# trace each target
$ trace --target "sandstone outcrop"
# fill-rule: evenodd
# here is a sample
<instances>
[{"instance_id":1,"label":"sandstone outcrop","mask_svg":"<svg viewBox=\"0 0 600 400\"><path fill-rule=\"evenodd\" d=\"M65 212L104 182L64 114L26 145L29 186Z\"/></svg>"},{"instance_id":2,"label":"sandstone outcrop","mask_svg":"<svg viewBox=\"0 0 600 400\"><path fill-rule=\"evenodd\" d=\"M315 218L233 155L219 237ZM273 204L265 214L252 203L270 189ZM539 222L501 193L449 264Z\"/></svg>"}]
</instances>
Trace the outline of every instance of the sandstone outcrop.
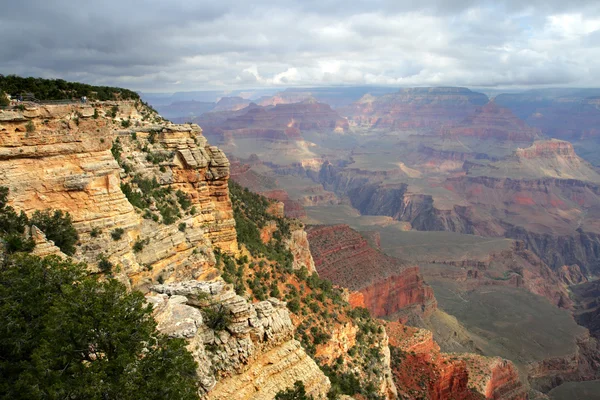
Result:
<instances>
[{"instance_id":1,"label":"sandstone outcrop","mask_svg":"<svg viewBox=\"0 0 600 400\"><path fill-rule=\"evenodd\" d=\"M302 226L300 228L292 231L290 239L285 242L288 248L294 257L293 266L294 269L298 269L305 267L311 273L317 271L315 265L310 248L307 233Z\"/></svg>"},{"instance_id":2,"label":"sandstone outcrop","mask_svg":"<svg viewBox=\"0 0 600 400\"><path fill-rule=\"evenodd\" d=\"M293 337L294 329L285 304L275 299L252 304L236 294L231 287L219 281L211 282L188 281L165 285L157 285L151 288L157 295L148 295L147 300L154 305L154 313L160 331L172 337L184 338L189 342L188 346L198 363L198 373L202 397L209 399L272 399L280 391L291 388L298 379L303 382L309 394L324 399L330 385L329 380ZM222 307L224 312L231 314L231 321L223 331L212 330L202 311L206 307Z\"/></svg>"},{"instance_id":3,"label":"sandstone outcrop","mask_svg":"<svg viewBox=\"0 0 600 400\"><path fill-rule=\"evenodd\" d=\"M417 267L387 256L369 245L366 239L346 225L337 225L333 226L308 226L308 237L316 268L320 275L334 283L361 293L351 297L351 303L368 308L375 317L402 316L406 318L414 312L420 315L425 315L435 308L436 304L432 289L424 283Z\"/></svg>"},{"instance_id":4,"label":"sandstone outcrop","mask_svg":"<svg viewBox=\"0 0 600 400\"><path fill-rule=\"evenodd\" d=\"M517 370L512 362L498 357L485 357L473 354L461 354L454 357L465 362L469 375L469 387L484 395L486 399L498 399L525 400L528 398L526 389L520 380Z\"/></svg>"},{"instance_id":5,"label":"sandstone outcrop","mask_svg":"<svg viewBox=\"0 0 600 400\"><path fill-rule=\"evenodd\" d=\"M33 249L32 254L40 257L44 257L52 255L56 255L65 258L67 257L54 243L53 241L47 239L44 233L40 229L35 226L32 226L26 229L28 230L27 235L31 237L35 244L35 248Z\"/></svg>"},{"instance_id":6,"label":"sandstone outcrop","mask_svg":"<svg viewBox=\"0 0 600 400\"><path fill-rule=\"evenodd\" d=\"M11 205L27 213L48 208L64 210L70 213L81 240L75 256L94 265L100 255L121 267L121 278L142 289L157 279L170 280L196 278L210 273L214 260L212 249L214 245L228 252L237 252L235 224L227 187L229 164L224 154L217 148L208 145L199 126L167 124L137 101L27 107L24 111L0 111L0 185L9 187ZM169 191L179 190L189 197L191 205L198 211L193 215L186 213L170 224L162 224L142 216L142 210L132 206L122 190L122 185L130 182L136 176L153 182ZM159 164L148 161L159 155L164 161ZM142 193L141 189L133 187L135 192Z\"/></svg>"}]
</instances>

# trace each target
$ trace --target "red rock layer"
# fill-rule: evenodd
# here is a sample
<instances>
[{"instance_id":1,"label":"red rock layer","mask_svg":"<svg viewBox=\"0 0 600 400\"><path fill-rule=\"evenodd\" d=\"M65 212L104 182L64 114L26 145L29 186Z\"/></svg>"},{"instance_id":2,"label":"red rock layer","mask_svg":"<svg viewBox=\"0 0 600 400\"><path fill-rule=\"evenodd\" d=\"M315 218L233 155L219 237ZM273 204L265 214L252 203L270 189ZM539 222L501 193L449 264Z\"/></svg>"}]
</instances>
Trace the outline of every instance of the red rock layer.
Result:
<instances>
[{"instance_id":1,"label":"red rock layer","mask_svg":"<svg viewBox=\"0 0 600 400\"><path fill-rule=\"evenodd\" d=\"M402 274L390 276L360 290L363 295L365 305L375 317L383 317L393 315L405 308L411 306L417 306L418 310L426 313L435 309L435 301L433 291L430 287L425 284L417 266L403 270Z\"/></svg>"},{"instance_id":2,"label":"red rock layer","mask_svg":"<svg viewBox=\"0 0 600 400\"><path fill-rule=\"evenodd\" d=\"M517 150L516 152L517 156L527 159L535 159L540 158L551 159L560 156L566 159L579 159L575 152L571 143L566 141L556 140L545 140L543 141L537 141L533 143L531 147Z\"/></svg>"},{"instance_id":3,"label":"red rock layer","mask_svg":"<svg viewBox=\"0 0 600 400\"><path fill-rule=\"evenodd\" d=\"M491 377L486 387L486 398L491 399L501 399L522 400L526 400L528 397L519 378L517 370L512 363L506 360L501 360L493 365Z\"/></svg>"},{"instance_id":4,"label":"red rock layer","mask_svg":"<svg viewBox=\"0 0 600 400\"><path fill-rule=\"evenodd\" d=\"M321 276L330 280L334 283L361 293L351 296L351 303L367 307L377 317L391 316L410 309L426 314L435 309L436 303L432 289L424 283L419 271L418 267L406 264L394 258L387 256L369 245L366 239L357 232L346 225L336 225L334 226L312 226L307 229L311 251L317 270Z\"/></svg>"},{"instance_id":5,"label":"red rock layer","mask_svg":"<svg viewBox=\"0 0 600 400\"><path fill-rule=\"evenodd\" d=\"M306 216L306 212L302 205L298 202L291 199L286 191L281 189L267 191L262 193L265 197L284 203L284 212L286 217L291 218L302 218Z\"/></svg>"},{"instance_id":6,"label":"red rock layer","mask_svg":"<svg viewBox=\"0 0 600 400\"><path fill-rule=\"evenodd\" d=\"M441 353L438 345L434 341L431 332L425 330L410 327L394 322L386 323L386 331L389 337L389 343L392 348L391 366L394 382L400 395L404 398L425 398L433 400L458 399L483 399L484 395L468 389L469 377L465 361L451 359L448 355Z\"/></svg>"},{"instance_id":7,"label":"red rock layer","mask_svg":"<svg viewBox=\"0 0 600 400\"><path fill-rule=\"evenodd\" d=\"M482 107L477 109L474 114L468 117L464 121L449 129L443 129L441 134L453 136L471 136L483 139L509 140L512 141L531 141L537 137L541 136L541 132L537 129L529 127L526 123L518 118L508 109L500 107L492 101Z\"/></svg>"}]
</instances>

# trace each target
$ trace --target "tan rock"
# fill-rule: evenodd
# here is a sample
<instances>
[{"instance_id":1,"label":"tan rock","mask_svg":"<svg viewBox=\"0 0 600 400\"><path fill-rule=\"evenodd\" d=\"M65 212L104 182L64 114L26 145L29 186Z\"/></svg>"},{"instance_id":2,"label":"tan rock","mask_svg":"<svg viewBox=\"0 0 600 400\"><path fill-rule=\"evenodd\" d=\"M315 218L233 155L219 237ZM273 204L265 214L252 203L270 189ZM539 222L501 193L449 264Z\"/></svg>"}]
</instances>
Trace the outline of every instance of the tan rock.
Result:
<instances>
[{"instance_id":1,"label":"tan rock","mask_svg":"<svg viewBox=\"0 0 600 400\"><path fill-rule=\"evenodd\" d=\"M188 348L193 354L199 365L197 372L201 386L201 396L210 399L273 399L278 392L291 387L299 380L304 383L308 393L318 398L324 398L330 386L329 380L293 337L293 327L286 305L275 298L252 305L234 292L231 286L219 281L209 282L188 281L153 286L151 290L160 294L147 296L148 302L154 305L154 313L160 331L172 337L185 338L189 343ZM224 331L214 331L204 322L199 307L221 307L231 315L232 321Z\"/></svg>"}]
</instances>

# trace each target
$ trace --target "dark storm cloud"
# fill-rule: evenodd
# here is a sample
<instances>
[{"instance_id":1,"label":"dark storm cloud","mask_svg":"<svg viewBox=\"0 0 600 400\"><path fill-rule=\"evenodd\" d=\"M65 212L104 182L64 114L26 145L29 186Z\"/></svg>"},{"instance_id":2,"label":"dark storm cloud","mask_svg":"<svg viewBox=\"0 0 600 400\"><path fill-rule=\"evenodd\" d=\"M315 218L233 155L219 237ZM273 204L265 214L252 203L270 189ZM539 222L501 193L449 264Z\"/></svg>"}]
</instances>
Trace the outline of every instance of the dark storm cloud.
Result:
<instances>
[{"instance_id":1,"label":"dark storm cloud","mask_svg":"<svg viewBox=\"0 0 600 400\"><path fill-rule=\"evenodd\" d=\"M0 73L66 78L100 84L118 84L136 89L177 91L216 87L271 85L367 84L408 85L530 86L549 85L600 86L600 49L597 44L600 30L600 5L595 1L525 1L484 2L472 0L372 1L309 0L253 1L123 1L26 1L4 3L0 19Z\"/></svg>"}]
</instances>

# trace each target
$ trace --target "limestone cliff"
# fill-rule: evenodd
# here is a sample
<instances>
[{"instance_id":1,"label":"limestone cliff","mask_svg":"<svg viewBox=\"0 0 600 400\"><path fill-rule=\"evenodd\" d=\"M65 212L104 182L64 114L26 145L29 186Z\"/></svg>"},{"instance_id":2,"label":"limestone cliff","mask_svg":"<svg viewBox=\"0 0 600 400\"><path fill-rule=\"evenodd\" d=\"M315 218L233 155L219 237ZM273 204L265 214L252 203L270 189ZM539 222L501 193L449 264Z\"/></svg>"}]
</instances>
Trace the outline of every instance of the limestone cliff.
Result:
<instances>
[{"instance_id":1,"label":"limestone cliff","mask_svg":"<svg viewBox=\"0 0 600 400\"><path fill-rule=\"evenodd\" d=\"M80 241L75 257L95 265L101 254L118 267L113 272L137 287L143 287L158 279L169 280L198 277L209 272L214 261L211 248L216 245L226 251L237 251L234 222L227 189L228 161L218 149L207 144L199 127L174 125L163 121L139 102L124 101L86 104L27 106L22 110L0 111L0 185L9 187L11 205L28 213L38 209L52 208L68 211L80 236ZM133 206L122 190L123 185L137 178L157 183L151 190L163 188L171 199L176 199L172 191L179 190L187 196L196 213L177 211L168 225L144 216L142 210ZM151 197L144 189L132 182L132 192Z\"/></svg>"},{"instance_id":2,"label":"limestone cliff","mask_svg":"<svg viewBox=\"0 0 600 400\"><path fill-rule=\"evenodd\" d=\"M159 330L172 337L185 338L189 343L188 347L198 363L198 373L202 396L208 399L272 399L280 391L292 387L297 380L304 382L308 394L324 399L330 385L329 380L293 337L294 328L284 303L272 298L267 301L252 304L236 294L231 287L221 282L205 282L189 281L174 284L153 286L151 290L160 294L148 296L148 301L153 304ZM231 315L231 322L222 330L213 330L201 311L208 307L223 307L225 312Z\"/></svg>"}]
</instances>

